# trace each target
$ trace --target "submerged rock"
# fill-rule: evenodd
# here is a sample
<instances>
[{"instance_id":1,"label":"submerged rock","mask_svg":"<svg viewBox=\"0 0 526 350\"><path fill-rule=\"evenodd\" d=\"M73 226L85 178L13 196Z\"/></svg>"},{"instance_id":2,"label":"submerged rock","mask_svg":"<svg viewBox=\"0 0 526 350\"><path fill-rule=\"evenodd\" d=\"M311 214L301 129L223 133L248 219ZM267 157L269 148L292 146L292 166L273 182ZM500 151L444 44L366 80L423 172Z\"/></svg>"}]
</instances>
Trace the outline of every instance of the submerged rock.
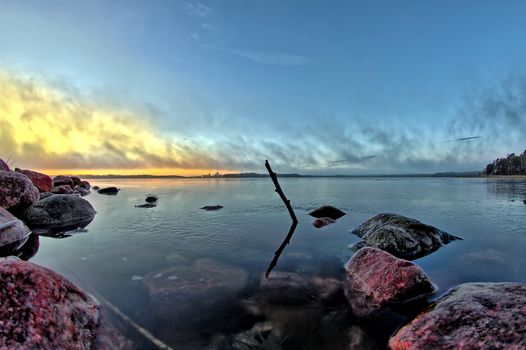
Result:
<instances>
[{"instance_id":1,"label":"submerged rock","mask_svg":"<svg viewBox=\"0 0 526 350\"><path fill-rule=\"evenodd\" d=\"M22 246L26 242L28 237L31 233L28 227L21 221L15 217L8 211L0 207L0 246L2 249L2 253L8 253L12 250L16 250Z\"/></svg>"},{"instance_id":2,"label":"submerged rock","mask_svg":"<svg viewBox=\"0 0 526 350\"><path fill-rule=\"evenodd\" d=\"M380 249L365 247L355 253L345 266L346 278L345 293L354 314L361 317L373 315L384 307L422 297L434 292L435 288L431 281L421 268L412 262L398 258Z\"/></svg>"},{"instance_id":3,"label":"submerged rock","mask_svg":"<svg viewBox=\"0 0 526 350\"><path fill-rule=\"evenodd\" d=\"M10 171L10 169L7 163L1 159L0 160L0 171Z\"/></svg>"},{"instance_id":4,"label":"submerged rock","mask_svg":"<svg viewBox=\"0 0 526 350\"><path fill-rule=\"evenodd\" d=\"M96 212L90 203L84 199L74 196L57 194L42 200L28 208L23 215L24 221L31 227L52 227L81 226L86 222L90 222L94 217Z\"/></svg>"},{"instance_id":5,"label":"submerged rock","mask_svg":"<svg viewBox=\"0 0 526 350\"><path fill-rule=\"evenodd\" d=\"M153 194L150 194L149 196L148 194L145 200L148 203L154 203L158 201L158 196Z\"/></svg>"},{"instance_id":6,"label":"submerged rock","mask_svg":"<svg viewBox=\"0 0 526 350\"><path fill-rule=\"evenodd\" d=\"M100 194L112 195L116 195L119 191L120 190L116 187L112 187L101 188L96 191Z\"/></svg>"},{"instance_id":7,"label":"submerged rock","mask_svg":"<svg viewBox=\"0 0 526 350\"><path fill-rule=\"evenodd\" d=\"M526 349L526 289L526 285L517 283L465 283L455 288L435 302L433 306L423 312L407 325L400 329L390 340L389 344L392 350L428 349Z\"/></svg>"},{"instance_id":8,"label":"submerged rock","mask_svg":"<svg viewBox=\"0 0 526 350\"><path fill-rule=\"evenodd\" d=\"M74 183L71 177L67 176L59 175L53 178L53 186L55 187L65 185L71 186L69 187L72 188L74 187Z\"/></svg>"},{"instance_id":9,"label":"submerged rock","mask_svg":"<svg viewBox=\"0 0 526 350\"><path fill-rule=\"evenodd\" d=\"M177 266L165 270L152 272L144 277L144 282L149 290L151 309L155 316L166 321L197 322L203 319L217 317L217 313L223 312L234 304L239 293L247 283L248 275L246 271L238 267L211 259L198 259L190 266Z\"/></svg>"},{"instance_id":10,"label":"submerged rock","mask_svg":"<svg viewBox=\"0 0 526 350\"><path fill-rule=\"evenodd\" d=\"M97 191L101 188L99 186L95 186L94 185L93 190Z\"/></svg>"},{"instance_id":11,"label":"submerged rock","mask_svg":"<svg viewBox=\"0 0 526 350\"><path fill-rule=\"evenodd\" d=\"M153 208L157 206L158 205L154 202L155 203L146 203L139 205L135 205L135 207L140 208Z\"/></svg>"},{"instance_id":12,"label":"submerged rock","mask_svg":"<svg viewBox=\"0 0 526 350\"><path fill-rule=\"evenodd\" d=\"M22 211L29 206L35 203L39 200L39 192L28 177L20 173L15 172L0 171L0 207L16 211Z\"/></svg>"},{"instance_id":13,"label":"submerged rock","mask_svg":"<svg viewBox=\"0 0 526 350\"><path fill-rule=\"evenodd\" d=\"M400 258L407 259L415 259L426 255L440 248L442 245L461 238L440 230L432 226L424 224L417 220L399 215L387 213L383 213L375 216L360 225L352 233L363 239L352 248L356 250L364 246L368 246L378 248L386 251Z\"/></svg>"},{"instance_id":14,"label":"submerged rock","mask_svg":"<svg viewBox=\"0 0 526 350\"><path fill-rule=\"evenodd\" d=\"M345 215L346 215L346 213L332 206L323 206L316 209L310 212L309 215L318 218L329 218L335 220L336 220Z\"/></svg>"},{"instance_id":15,"label":"submerged rock","mask_svg":"<svg viewBox=\"0 0 526 350\"><path fill-rule=\"evenodd\" d=\"M209 206L206 206L199 208L207 211L213 211L218 210L223 208L223 206L219 205L213 205Z\"/></svg>"},{"instance_id":16,"label":"submerged rock","mask_svg":"<svg viewBox=\"0 0 526 350\"><path fill-rule=\"evenodd\" d=\"M45 174L34 171L28 170L16 169L16 171L27 176L32 182L34 186L38 188L39 192L50 192L52 187L52 181L51 177Z\"/></svg>"},{"instance_id":17,"label":"submerged rock","mask_svg":"<svg viewBox=\"0 0 526 350\"><path fill-rule=\"evenodd\" d=\"M0 347L14 349L90 349L95 339L99 320L98 306L95 300L88 296L77 287L63 277L52 271L43 267L11 257L0 259L0 301Z\"/></svg>"},{"instance_id":18,"label":"submerged rock","mask_svg":"<svg viewBox=\"0 0 526 350\"><path fill-rule=\"evenodd\" d=\"M315 219L312 223L316 228L320 228L331 224L335 223L336 221L332 219L327 217L322 217L324 218L319 218Z\"/></svg>"}]
</instances>

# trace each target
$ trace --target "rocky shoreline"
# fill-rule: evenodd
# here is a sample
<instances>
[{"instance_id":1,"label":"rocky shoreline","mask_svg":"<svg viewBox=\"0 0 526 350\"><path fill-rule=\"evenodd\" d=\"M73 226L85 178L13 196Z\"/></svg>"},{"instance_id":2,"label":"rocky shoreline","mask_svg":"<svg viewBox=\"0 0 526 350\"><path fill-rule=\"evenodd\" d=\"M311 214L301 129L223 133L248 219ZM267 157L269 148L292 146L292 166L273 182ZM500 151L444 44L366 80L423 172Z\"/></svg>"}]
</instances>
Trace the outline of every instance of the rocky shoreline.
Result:
<instances>
[{"instance_id":1,"label":"rocky shoreline","mask_svg":"<svg viewBox=\"0 0 526 350\"><path fill-rule=\"evenodd\" d=\"M351 232L363 240L352 247L356 251L343 268L341 278L305 275L283 271L273 271L268 279L263 275L253 276L238 266L207 258L181 262L169 268L149 273L141 279L150 297L149 306L153 315L164 323L166 328L157 331L162 338L177 343L172 330L206 328L206 343L196 344L194 348L227 349L311 348L316 349L451 349L461 345L465 349L493 348L498 349L526 349L526 285L518 283L463 283L435 300L436 287L423 269L410 260L429 254L461 238L415 220L395 214L385 213L373 217ZM0 253L0 288L2 292L0 312L0 348L65 348L72 349L129 348L133 346L117 336L113 338L103 330L100 305L94 298L57 273L27 261L37 252L40 234L53 235L89 224L96 215L95 209L85 198L93 189L88 182L74 176L58 176L54 178L34 171L18 169L12 170L0 158ZM324 227L346 214L333 207L325 206L311 212L316 227ZM208 328L211 319L221 314L235 314L236 318L229 321L218 329ZM157 206L158 197L150 194L144 203L136 207L151 208ZM97 189L100 194L115 195L120 191L117 187ZM222 206L207 206L204 210L218 210Z\"/></svg>"}]
</instances>

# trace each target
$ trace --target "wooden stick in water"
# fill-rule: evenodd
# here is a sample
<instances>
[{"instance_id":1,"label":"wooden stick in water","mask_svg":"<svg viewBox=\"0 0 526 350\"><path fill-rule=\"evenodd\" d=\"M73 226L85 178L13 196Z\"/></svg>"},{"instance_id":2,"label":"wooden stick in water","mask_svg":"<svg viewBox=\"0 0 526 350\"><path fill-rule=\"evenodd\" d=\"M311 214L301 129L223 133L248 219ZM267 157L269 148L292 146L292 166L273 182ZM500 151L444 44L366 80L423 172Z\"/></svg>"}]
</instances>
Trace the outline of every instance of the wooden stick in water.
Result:
<instances>
[{"instance_id":1,"label":"wooden stick in water","mask_svg":"<svg viewBox=\"0 0 526 350\"><path fill-rule=\"evenodd\" d=\"M298 223L298 221L294 211L290 204L290 199L289 201L283 192L277 178L277 174L273 172L269 163L266 159L265 164L265 165L268 171L275 186L275 190L279 195L282 200L286 206L292 219L293 223Z\"/></svg>"},{"instance_id":2,"label":"wooden stick in water","mask_svg":"<svg viewBox=\"0 0 526 350\"><path fill-rule=\"evenodd\" d=\"M275 252L274 257L269 266L265 274L267 280L272 270L276 265L278 260L284 249L289 243L298 223L298 220L292 207L289 201L282 190L277 178L277 174L273 172L268 160L266 160L265 165L268 171L275 186L275 190L279 195L282 200L285 204L288 210L292 220L292 223L288 233L285 239L280 246Z\"/></svg>"}]
</instances>

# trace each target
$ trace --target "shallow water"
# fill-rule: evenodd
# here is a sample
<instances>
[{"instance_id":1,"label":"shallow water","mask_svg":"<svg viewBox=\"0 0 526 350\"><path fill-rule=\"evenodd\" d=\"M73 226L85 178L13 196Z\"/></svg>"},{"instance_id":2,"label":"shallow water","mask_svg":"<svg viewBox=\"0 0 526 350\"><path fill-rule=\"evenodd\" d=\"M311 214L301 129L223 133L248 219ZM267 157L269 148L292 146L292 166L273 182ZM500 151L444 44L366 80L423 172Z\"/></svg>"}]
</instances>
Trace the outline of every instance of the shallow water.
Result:
<instances>
[{"instance_id":1,"label":"shallow water","mask_svg":"<svg viewBox=\"0 0 526 350\"><path fill-rule=\"evenodd\" d=\"M255 285L287 233L290 225L290 218L270 179L113 179L91 181L92 185L120 187L121 191L115 197L93 193L87 197L98 213L85 232L78 232L67 238L41 237L38 253L30 260L59 272L85 288L96 291L137 323L174 348L202 348L218 333L233 331L221 326L235 314L217 314L205 323L186 327L185 331L174 336L180 325L163 321L153 315L144 278L149 273L156 274L169 267L190 265L195 259L209 258L239 266L248 273L248 284ZM353 253L348 247L359 240L349 232L368 218L382 212L392 212L412 217L464 238L414 262L422 266L438 287L435 298L457 284L470 281L514 281L526 283L526 206L522 201L526 192L526 181L513 179L387 178L299 178L279 179L284 191L291 201L300 222L290 243L286 248L275 269L314 275L340 277L342 265ZM313 228L308 211L324 204L330 204L348 213L334 224L320 229ZM160 198L156 208L135 208L152 192ZM224 209L216 211L203 211L200 206L222 204ZM169 278L176 284L178 279L172 276L158 277Z\"/></svg>"}]
</instances>

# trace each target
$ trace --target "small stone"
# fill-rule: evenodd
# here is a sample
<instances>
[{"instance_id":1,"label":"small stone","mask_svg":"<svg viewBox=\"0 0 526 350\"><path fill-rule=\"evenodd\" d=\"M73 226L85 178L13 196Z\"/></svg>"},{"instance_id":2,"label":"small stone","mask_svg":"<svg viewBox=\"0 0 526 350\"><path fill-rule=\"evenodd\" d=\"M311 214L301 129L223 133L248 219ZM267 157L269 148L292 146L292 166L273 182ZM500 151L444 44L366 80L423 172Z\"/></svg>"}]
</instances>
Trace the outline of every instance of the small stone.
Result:
<instances>
[{"instance_id":1,"label":"small stone","mask_svg":"<svg viewBox=\"0 0 526 350\"><path fill-rule=\"evenodd\" d=\"M143 277L136 275L134 275L130 278L134 281L142 280L143 278Z\"/></svg>"},{"instance_id":2,"label":"small stone","mask_svg":"<svg viewBox=\"0 0 526 350\"><path fill-rule=\"evenodd\" d=\"M309 215L318 218L329 218L335 220L336 220L345 215L346 215L346 213L332 206L330 206L326 205L318 208L310 212Z\"/></svg>"},{"instance_id":3,"label":"small stone","mask_svg":"<svg viewBox=\"0 0 526 350\"><path fill-rule=\"evenodd\" d=\"M328 217L322 217L324 218L319 218L315 219L312 223L314 227L319 228L335 223L336 221Z\"/></svg>"},{"instance_id":4,"label":"small stone","mask_svg":"<svg viewBox=\"0 0 526 350\"><path fill-rule=\"evenodd\" d=\"M96 191L100 194L112 195L116 195L119 191L120 190L116 187L107 187L105 188L101 188Z\"/></svg>"},{"instance_id":5,"label":"small stone","mask_svg":"<svg viewBox=\"0 0 526 350\"><path fill-rule=\"evenodd\" d=\"M145 200L147 203L154 203L158 201L158 199L157 195L151 194L149 196L148 194Z\"/></svg>"},{"instance_id":6,"label":"small stone","mask_svg":"<svg viewBox=\"0 0 526 350\"><path fill-rule=\"evenodd\" d=\"M210 206L206 206L199 208L207 211L215 211L223 208L223 206L219 205L212 205Z\"/></svg>"}]
</instances>

